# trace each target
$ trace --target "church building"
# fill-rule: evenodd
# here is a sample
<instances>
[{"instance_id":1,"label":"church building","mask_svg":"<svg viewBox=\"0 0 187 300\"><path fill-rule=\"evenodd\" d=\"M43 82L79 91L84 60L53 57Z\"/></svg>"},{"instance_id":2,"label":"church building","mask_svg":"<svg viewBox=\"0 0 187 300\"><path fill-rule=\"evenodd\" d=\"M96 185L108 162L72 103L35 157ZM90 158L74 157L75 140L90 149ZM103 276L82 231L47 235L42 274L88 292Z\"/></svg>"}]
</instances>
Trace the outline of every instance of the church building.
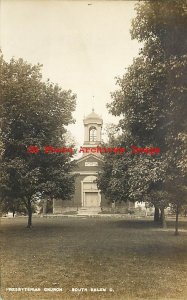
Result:
<instances>
[{"instance_id":1,"label":"church building","mask_svg":"<svg viewBox=\"0 0 187 300\"><path fill-rule=\"evenodd\" d=\"M64 213L76 213L79 215L83 215L96 214L104 212L109 213L114 209L114 205L112 205L111 201L106 199L104 195L100 191L97 186L96 181L98 172L100 171L103 163L102 154L98 152L92 153L94 152L83 152L82 157L76 160L76 167L73 173L75 174L75 192L71 200L66 201L58 200L54 199L53 204L53 214ZM92 111L89 115L85 117L83 121L84 125L84 141L83 148L94 148L101 145L101 137L103 121L101 117L92 110ZM126 212L135 206L133 203L128 202L126 203L124 202L120 205L118 205L119 212Z\"/></svg>"}]
</instances>

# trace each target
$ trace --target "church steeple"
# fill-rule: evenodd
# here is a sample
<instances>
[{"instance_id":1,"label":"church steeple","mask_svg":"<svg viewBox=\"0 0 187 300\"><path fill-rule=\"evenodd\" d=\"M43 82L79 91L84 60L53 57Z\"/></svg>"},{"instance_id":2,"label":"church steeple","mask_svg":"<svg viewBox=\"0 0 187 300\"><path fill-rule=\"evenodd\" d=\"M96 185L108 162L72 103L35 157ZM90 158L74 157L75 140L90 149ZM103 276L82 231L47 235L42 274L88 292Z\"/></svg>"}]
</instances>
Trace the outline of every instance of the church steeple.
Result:
<instances>
[{"instance_id":1,"label":"church steeple","mask_svg":"<svg viewBox=\"0 0 187 300\"><path fill-rule=\"evenodd\" d=\"M102 117L95 113L94 108L93 108L91 113L85 117L83 121L84 125L84 147L94 147L98 146L101 142L101 133L103 122Z\"/></svg>"}]
</instances>

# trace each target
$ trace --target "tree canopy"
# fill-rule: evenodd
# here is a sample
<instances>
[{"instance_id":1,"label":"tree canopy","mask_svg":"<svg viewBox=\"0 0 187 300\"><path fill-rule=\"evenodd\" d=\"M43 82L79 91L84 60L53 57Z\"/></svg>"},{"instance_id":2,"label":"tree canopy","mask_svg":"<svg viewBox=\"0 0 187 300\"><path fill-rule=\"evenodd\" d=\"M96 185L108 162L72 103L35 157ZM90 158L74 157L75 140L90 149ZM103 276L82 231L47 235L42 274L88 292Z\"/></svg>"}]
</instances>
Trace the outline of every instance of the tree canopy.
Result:
<instances>
[{"instance_id":1,"label":"tree canopy","mask_svg":"<svg viewBox=\"0 0 187 300\"><path fill-rule=\"evenodd\" d=\"M1 54L0 61L0 71L1 107L1 123L2 153L1 157L2 163L2 179L1 183L2 189L2 199L11 199L10 203L18 200L23 202L31 216L33 199L35 193L40 192L44 195L66 199L70 197L73 191L73 179L70 173L72 167L71 154L66 153L54 154L45 154L43 148L48 145L57 147L66 145L68 141L65 140L66 126L74 121L72 117L72 113L75 108L75 102L76 96L69 90L67 91L49 81L45 82L42 80L41 65L32 65L26 62L22 59L11 59L10 62L6 62ZM29 153L28 146L37 146L39 150L38 153Z\"/></svg>"},{"instance_id":2,"label":"tree canopy","mask_svg":"<svg viewBox=\"0 0 187 300\"><path fill-rule=\"evenodd\" d=\"M108 106L109 111L116 116L121 116L118 127L122 130L121 141L122 146L150 146L159 147L161 151L160 155L154 156L143 154L133 157L126 157L120 160L121 167L118 168L118 178L116 184L118 187L118 194L123 193L125 200L147 201L148 200L162 210L170 203L175 203L179 209L185 201L186 193L184 181L186 180L185 165L186 160L187 98L187 85L186 81L187 69L187 10L186 1L172 1L147 1L138 3L136 7L136 16L132 22L131 34L132 38L144 43L144 46L140 50L139 56L135 58L132 64L128 68L126 73L121 77L117 78L117 84L119 88L111 94L112 101ZM102 181L105 182L105 186L110 185L111 176L106 177L109 164L110 166L110 174L113 174L118 157L114 156L112 163L108 162L111 157L106 157L103 169L104 175L100 179L99 185L102 191ZM125 185L125 192L122 190ZM112 193L109 194L113 197Z\"/></svg>"}]
</instances>

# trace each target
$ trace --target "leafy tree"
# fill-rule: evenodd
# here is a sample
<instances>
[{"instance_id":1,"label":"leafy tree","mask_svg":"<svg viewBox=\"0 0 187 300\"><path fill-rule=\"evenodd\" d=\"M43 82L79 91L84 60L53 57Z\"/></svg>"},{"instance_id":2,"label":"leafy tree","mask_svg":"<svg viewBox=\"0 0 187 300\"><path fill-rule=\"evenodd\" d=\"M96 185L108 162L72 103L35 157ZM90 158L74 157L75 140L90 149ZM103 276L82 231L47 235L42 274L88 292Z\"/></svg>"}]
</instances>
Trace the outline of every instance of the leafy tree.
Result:
<instances>
[{"instance_id":1,"label":"leafy tree","mask_svg":"<svg viewBox=\"0 0 187 300\"><path fill-rule=\"evenodd\" d=\"M137 15L132 23L131 36L144 44L139 56L133 62L123 77L117 78L117 82L119 89L112 94L112 102L108 107L110 112L116 116L120 116L119 127L123 133L121 137L121 144L151 147L159 147L162 153L156 157L143 154L132 157L121 164L125 167L125 172L123 167L119 168L117 181L116 185L119 189L118 193L123 193L131 199L142 201L147 198L158 208L162 210L162 222L165 226L164 213L164 209L170 202L175 200L179 208L184 203L185 195L185 189L183 184L185 176L184 164L186 161L186 151L184 137L186 133L187 123L187 106L186 102L187 94L186 78L187 70L187 35L186 31L187 19L186 1L172 1L149 1L141 2L136 6ZM106 164L106 174L108 174L109 168L115 166L115 162ZM128 190L123 191L123 180L126 180L125 187ZM110 176L105 178L105 186L107 186L107 178L110 183ZM174 194L170 186L175 186L176 191ZM112 168L110 172L112 175Z\"/></svg>"},{"instance_id":2,"label":"leafy tree","mask_svg":"<svg viewBox=\"0 0 187 300\"><path fill-rule=\"evenodd\" d=\"M98 187L105 195L111 202L116 201L120 202L128 200L127 195L128 190L127 185L126 171L127 169L127 160L123 158L123 160L121 154L112 152L110 153L104 154L103 159L103 164L102 171L98 175L97 183ZM119 132L119 128L112 124L108 124L106 129L106 133L108 138L108 142L102 143L102 147L117 148L123 147L123 144L121 142L121 136Z\"/></svg>"},{"instance_id":3,"label":"leafy tree","mask_svg":"<svg viewBox=\"0 0 187 300\"><path fill-rule=\"evenodd\" d=\"M187 7L186 0L170 0L166 1L159 0L155 1L141 1L136 7L136 16L132 22L131 35L133 39L136 39L141 42L144 42L145 48L151 43L152 45L156 38L160 40L161 47L164 51L166 59L172 55L176 56L186 55L187 43L187 36L186 32L187 22Z\"/></svg>"},{"instance_id":4,"label":"leafy tree","mask_svg":"<svg viewBox=\"0 0 187 300\"><path fill-rule=\"evenodd\" d=\"M38 192L55 197L66 199L70 197L73 191L73 179L70 173L72 165L70 157L72 153L58 153L44 154L44 146L65 147L66 143L64 136L66 130L65 126L73 121L72 112L75 108L75 96L70 90L66 91L49 81L43 83L41 72L41 65L31 65L21 59L16 60L12 59L8 62L4 61L2 54L0 60L0 64L1 114L2 158L2 168L1 170L3 174L1 184L3 192L3 200L7 197L11 198L13 203L15 199L21 201L27 209L28 213L28 227L32 226L32 208L34 201L33 195ZM28 148L30 146L38 147L37 153L29 153Z\"/></svg>"}]
</instances>

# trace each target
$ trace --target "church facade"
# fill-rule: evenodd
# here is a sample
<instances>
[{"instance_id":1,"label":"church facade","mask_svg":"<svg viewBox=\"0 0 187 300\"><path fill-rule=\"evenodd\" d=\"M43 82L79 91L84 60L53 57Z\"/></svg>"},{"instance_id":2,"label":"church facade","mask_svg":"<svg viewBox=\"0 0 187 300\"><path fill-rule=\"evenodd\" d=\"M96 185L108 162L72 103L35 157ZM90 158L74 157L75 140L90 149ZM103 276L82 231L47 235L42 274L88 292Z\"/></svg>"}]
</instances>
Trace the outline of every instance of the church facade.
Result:
<instances>
[{"instance_id":1,"label":"church facade","mask_svg":"<svg viewBox=\"0 0 187 300\"><path fill-rule=\"evenodd\" d=\"M82 151L82 157L76 160L76 167L73 173L75 176L75 192L72 198L68 201L58 200L54 199L53 204L53 214L75 213L85 215L103 213L111 213L114 209L114 204L111 203L111 201L105 198L104 194L101 193L97 186L96 181L98 172L102 170L102 165L103 161L101 153L95 151L91 152ZM84 140L83 149L93 149L97 147L101 144L101 137L103 121L101 117L93 111L83 120L84 126ZM120 204L115 208L116 212L121 212L125 213L134 208L134 204L127 201Z\"/></svg>"}]
</instances>

